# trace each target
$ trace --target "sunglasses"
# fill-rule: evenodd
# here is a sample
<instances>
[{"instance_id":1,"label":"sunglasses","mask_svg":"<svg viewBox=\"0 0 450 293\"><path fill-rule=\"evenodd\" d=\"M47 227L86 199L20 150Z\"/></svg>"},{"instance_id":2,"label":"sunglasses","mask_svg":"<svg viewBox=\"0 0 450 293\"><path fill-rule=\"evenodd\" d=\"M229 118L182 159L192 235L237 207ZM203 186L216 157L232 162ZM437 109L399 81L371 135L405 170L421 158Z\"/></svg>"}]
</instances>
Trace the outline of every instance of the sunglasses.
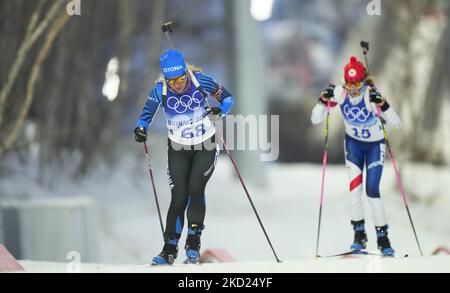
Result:
<instances>
[{"instance_id":1,"label":"sunglasses","mask_svg":"<svg viewBox=\"0 0 450 293\"><path fill-rule=\"evenodd\" d=\"M165 80L171 85L173 85L179 82L185 81L187 77L185 76L187 75L183 75L181 76L176 78L170 79Z\"/></svg>"},{"instance_id":2,"label":"sunglasses","mask_svg":"<svg viewBox=\"0 0 450 293\"><path fill-rule=\"evenodd\" d=\"M348 89L360 89L364 84L364 82L360 82L352 83L346 82L345 87Z\"/></svg>"}]
</instances>

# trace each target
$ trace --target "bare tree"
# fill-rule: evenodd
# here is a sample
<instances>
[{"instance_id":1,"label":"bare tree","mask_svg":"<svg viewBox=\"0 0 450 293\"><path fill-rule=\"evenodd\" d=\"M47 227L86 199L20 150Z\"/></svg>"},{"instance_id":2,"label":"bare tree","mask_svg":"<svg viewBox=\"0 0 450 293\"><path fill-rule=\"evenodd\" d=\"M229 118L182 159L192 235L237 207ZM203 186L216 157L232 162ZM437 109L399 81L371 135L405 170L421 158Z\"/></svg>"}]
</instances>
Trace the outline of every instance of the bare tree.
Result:
<instances>
[{"instance_id":1,"label":"bare tree","mask_svg":"<svg viewBox=\"0 0 450 293\"><path fill-rule=\"evenodd\" d=\"M53 44L54 40L69 18L67 13L54 22L52 29L48 32L46 40L40 51L33 67L27 89L27 95L21 110L12 127L8 129L8 127L2 127L6 101L10 95L12 88L21 68L23 65L28 54L33 46L51 24L57 15L61 10L63 3L62 1L55 1L43 19L39 22L39 18L46 1L40 0L37 4L36 8L29 22L25 37L17 53L15 60L10 69L7 80L0 93L0 129L7 129L7 131L2 131L4 135L0 144L0 157L2 157L7 150L11 148L15 141L22 125L26 118L32 102L35 85L42 65L48 54Z\"/></svg>"},{"instance_id":2,"label":"bare tree","mask_svg":"<svg viewBox=\"0 0 450 293\"><path fill-rule=\"evenodd\" d=\"M11 130L4 141L0 146L0 157L7 150L11 147L16 140L20 129L24 122L28 114L34 95L35 86L39 76L41 72L42 65L48 56L56 37L57 37L61 30L67 22L69 20L70 16L64 13L63 15L58 18L47 35L44 45L41 48L32 68L29 81L28 80L26 98L24 103L18 116Z\"/></svg>"},{"instance_id":3,"label":"bare tree","mask_svg":"<svg viewBox=\"0 0 450 293\"><path fill-rule=\"evenodd\" d=\"M35 11L30 19L25 37L17 53L15 60L10 69L7 79L0 92L0 127L2 126L3 122L5 107L5 103L10 93L16 79L22 66L23 65L28 53L39 38L45 31L61 9L62 5L64 5L64 1L55 1L50 8L43 20L38 23L39 18L43 7L44 7L46 0L41 0L37 3Z\"/></svg>"}]
</instances>

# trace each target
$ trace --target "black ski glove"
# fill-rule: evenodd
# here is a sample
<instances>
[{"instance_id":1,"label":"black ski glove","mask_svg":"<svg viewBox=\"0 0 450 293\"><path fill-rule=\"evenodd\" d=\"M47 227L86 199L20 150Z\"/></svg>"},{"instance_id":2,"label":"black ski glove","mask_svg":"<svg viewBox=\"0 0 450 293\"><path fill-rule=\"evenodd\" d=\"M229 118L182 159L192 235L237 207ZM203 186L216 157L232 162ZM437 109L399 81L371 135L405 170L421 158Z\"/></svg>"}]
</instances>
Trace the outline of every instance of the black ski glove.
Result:
<instances>
[{"instance_id":1,"label":"black ski glove","mask_svg":"<svg viewBox=\"0 0 450 293\"><path fill-rule=\"evenodd\" d=\"M377 105L383 102L383 99L381 95L377 90L371 89L370 92L369 96L370 98L370 102L377 104Z\"/></svg>"},{"instance_id":2,"label":"black ski glove","mask_svg":"<svg viewBox=\"0 0 450 293\"><path fill-rule=\"evenodd\" d=\"M222 110L218 107L207 108L209 107L205 108L206 112L206 114L211 120L216 121L221 119L223 117L221 116Z\"/></svg>"},{"instance_id":3,"label":"black ski glove","mask_svg":"<svg viewBox=\"0 0 450 293\"><path fill-rule=\"evenodd\" d=\"M378 90L372 88L370 91L369 98L370 96L370 102L374 103L381 108L381 109L384 113L390 106L389 104L382 96L378 91Z\"/></svg>"},{"instance_id":4,"label":"black ski glove","mask_svg":"<svg viewBox=\"0 0 450 293\"><path fill-rule=\"evenodd\" d=\"M137 127L134 129L135 139L137 142L142 143L146 141L147 141L147 135L145 127L140 126L142 127Z\"/></svg>"},{"instance_id":5,"label":"black ski glove","mask_svg":"<svg viewBox=\"0 0 450 293\"><path fill-rule=\"evenodd\" d=\"M335 86L334 84L330 83L327 88L326 88L322 91L320 95L319 100L321 103L326 105L334 96L334 92Z\"/></svg>"}]
</instances>

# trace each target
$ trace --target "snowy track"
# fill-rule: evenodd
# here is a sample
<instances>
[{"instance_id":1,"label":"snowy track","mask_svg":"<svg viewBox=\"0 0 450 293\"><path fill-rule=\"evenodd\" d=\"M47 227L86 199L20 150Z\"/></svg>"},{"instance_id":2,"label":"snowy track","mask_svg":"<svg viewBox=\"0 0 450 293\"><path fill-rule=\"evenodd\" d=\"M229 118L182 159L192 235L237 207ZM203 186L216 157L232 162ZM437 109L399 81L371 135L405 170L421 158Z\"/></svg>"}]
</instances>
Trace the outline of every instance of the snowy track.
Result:
<instances>
[{"instance_id":1,"label":"snowy track","mask_svg":"<svg viewBox=\"0 0 450 293\"><path fill-rule=\"evenodd\" d=\"M311 259L307 260L287 261L282 263L268 262L254 262L212 263L197 265L190 265L176 264L172 266L128 265L81 264L81 273L409 273L434 273L443 272L450 273L450 256L438 256L418 258L382 258L375 256L358 256L349 258ZM20 261L21 265L25 268L25 272L44 272L65 273L74 268L73 264L26 261Z\"/></svg>"},{"instance_id":2,"label":"snowy track","mask_svg":"<svg viewBox=\"0 0 450 293\"><path fill-rule=\"evenodd\" d=\"M205 265L205 270L226 272L255 271L269 272L276 271L308 272L325 271L358 271L375 270L371 259L355 260L322 259L314 261L322 167L318 165L298 164L289 165L277 164L267 166L268 187L262 188L247 182L255 204L280 259L291 261L278 265L273 262L273 255L239 183L236 179L227 158L222 156L219 160L216 171L207 188L206 230L202 237L202 249L224 249L238 263ZM62 181L61 187L51 193L55 196L91 195L96 202L98 225L98 257L91 260L82 255L82 260L111 265L82 265L82 271L113 271L152 272L167 271L167 268L142 268L138 266L125 266L121 264L144 264L160 252L163 244L157 213L145 164L127 158L120 167L107 178L97 175L78 185ZM445 196L450 178L450 169L428 170L419 180L416 172L404 172L406 185L417 191L415 200L409 202L424 255L430 255L439 247L450 247L449 220L450 197ZM409 254L410 258L390 260L382 258L379 271L392 271L385 265L394 264L393 271L439 271L442 266L444 271L450 271L443 260L436 259L436 266L428 257L417 261L419 253L407 215L396 186L392 168L387 164L383 177L382 192L389 220L391 242L398 255ZM347 175L344 165L330 165L327 171L327 182L319 249L320 255L330 255L346 251L353 240L353 232L350 224L348 196ZM0 178L0 185L6 190L4 194L19 196L31 189L36 197L47 197L49 192L30 181L24 184L21 177L15 180ZM166 173L155 171L162 212L166 213L170 199ZM368 250L377 251L375 234L370 207L364 197L367 212ZM66 272L65 264L49 264L41 268L45 270ZM154 162L155 170L162 170L165 157L156 152L153 157L162 160ZM176 266L168 271L203 271L203 268L188 268ZM41 263L23 262L32 271L38 271ZM184 255L183 249L185 232L180 241L180 256ZM65 253L58 258L63 261L67 258Z\"/></svg>"}]
</instances>

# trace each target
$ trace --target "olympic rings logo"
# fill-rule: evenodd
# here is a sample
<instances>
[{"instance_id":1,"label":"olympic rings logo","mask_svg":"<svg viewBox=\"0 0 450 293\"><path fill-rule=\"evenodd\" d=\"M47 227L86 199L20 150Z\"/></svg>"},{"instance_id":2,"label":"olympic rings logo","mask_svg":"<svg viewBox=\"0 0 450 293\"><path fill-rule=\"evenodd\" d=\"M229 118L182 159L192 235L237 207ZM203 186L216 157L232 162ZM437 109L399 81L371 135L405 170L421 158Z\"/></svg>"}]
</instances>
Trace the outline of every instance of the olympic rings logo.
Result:
<instances>
[{"instance_id":1,"label":"olympic rings logo","mask_svg":"<svg viewBox=\"0 0 450 293\"><path fill-rule=\"evenodd\" d=\"M365 107L363 108L354 107L350 108L349 105L345 105L343 109L343 111L347 119L351 122L355 121L356 120L360 122L366 122L370 116L370 113Z\"/></svg>"},{"instance_id":2,"label":"olympic rings logo","mask_svg":"<svg viewBox=\"0 0 450 293\"><path fill-rule=\"evenodd\" d=\"M168 98L166 103L168 108L174 110L176 113L181 114L185 113L188 109L193 111L197 110L202 107L201 106L201 102L203 101L203 96L199 91L195 91L192 95L193 96L188 95L184 95L180 97L172 96Z\"/></svg>"}]
</instances>

